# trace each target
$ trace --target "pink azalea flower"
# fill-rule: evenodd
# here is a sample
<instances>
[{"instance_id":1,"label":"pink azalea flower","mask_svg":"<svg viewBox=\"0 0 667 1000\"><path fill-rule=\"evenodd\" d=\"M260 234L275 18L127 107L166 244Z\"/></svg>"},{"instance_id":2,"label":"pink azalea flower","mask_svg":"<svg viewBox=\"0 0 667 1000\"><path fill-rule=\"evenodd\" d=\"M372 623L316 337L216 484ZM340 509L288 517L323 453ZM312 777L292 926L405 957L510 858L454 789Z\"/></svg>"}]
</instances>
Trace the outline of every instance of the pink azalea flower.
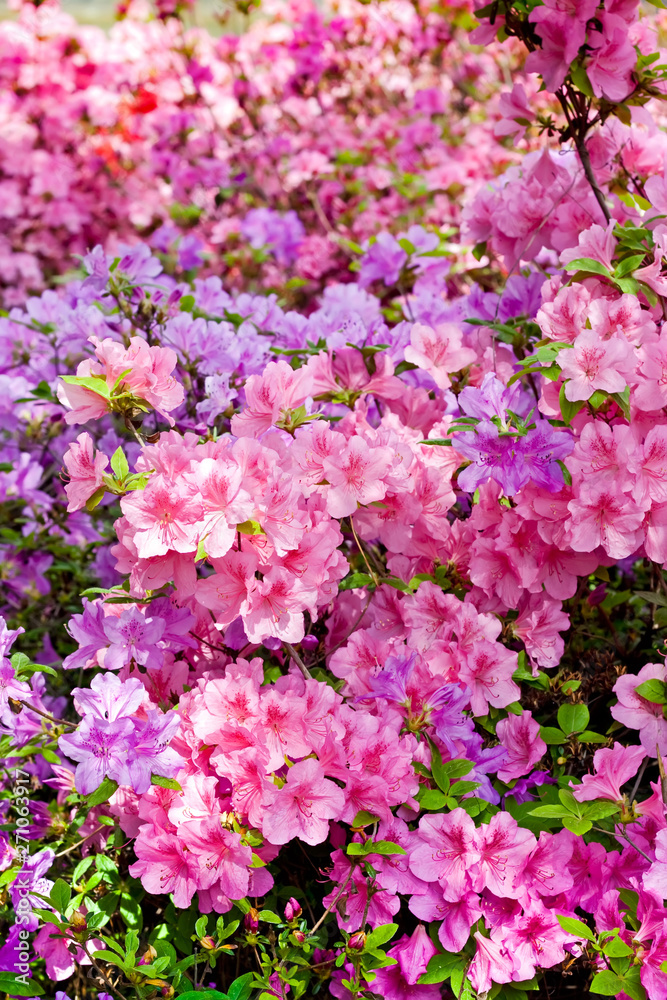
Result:
<instances>
[{"instance_id":1,"label":"pink azalea flower","mask_svg":"<svg viewBox=\"0 0 667 1000\"><path fill-rule=\"evenodd\" d=\"M581 802L604 798L616 802L623 802L621 786L637 774L639 766L646 756L646 751L641 747L631 746L627 747L615 742L611 749L600 749L594 754L593 763L596 771L595 775L583 775L581 786L572 787L572 793L576 800Z\"/></svg>"},{"instance_id":2,"label":"pink azalea flower","mask_svg":"<svg viewBox=\"0 0 667 1000\"><path fill-rule=\"evenodd\" d=\"M426 931L424 924L419 924L411 936L405 935L387 951L387 955L397 960L398 964L378 970L372 985L382 991L381 995L387 1000L437 1000L441 995L441 989L436 985L418 985L417 980L426 970L429 960L437 951Z\"/></svg>"},{"instance_id":3,"label":"pink azalea flower","mask_svg":"<svg viewBox=\"0 0 667 1000\"><path fill-rule=\"evenodd\" d=\"M657 831L655 845L655 854L656 858L648 872L643 873L642 881L645 889L653 893L661 900L667 899L667 829Z\"/></svg>"},{"instance_id":4,"label":"pink azalea flower","mask_svg":"<svg viewBox=\"0 0 667 1000\"><path fill-rule=\"evenodd\" d=\"M457 808L448 813L422 817L419 824L418 840L409 855L410 870L425 882L439 881L446 899L455 902L468 893L471 886L471 869L480 860L479 835L472 819L463 809Z\"/></svg>"},{"instance_id":5,"label":"pink azalea flower","mask_svg":"<svg viewBox=\"0 0 667 1000\"><path fill-rule=\"evenodd\" d=\"M570 401L588 400L596 390L602 390L610 393L621 392L625 389L627 382L624 376L633 371L635 364L631 348L626 341L615 337L604 341L592 330L584 330L575 340L572 348L565 348L560 351L556 360L562 371L562 378L570 380L565 383L565 396Z\"/></svg>"},{"instance_id":6,"label":"pink azalea flower","mask_svg":"<svg viewBox=\"0 0 667 1000\"><path fill-rule=\"evenodd\" d=\"M650 663L644 665L638 674L624 674L617 680L613 690L619 702L611 708L611 714L615 720L632 729L638 729L642 746L649 756L656 756L656 745L662 754L667 754L667 723L662 712L663 706L649 701L638 694L636 690L639 685L649 680L665 681L665 665Z\"/></svg>"},{"instance_id":7,"label":"pink azalea flower","mask_svg":"<svg viewBox=\"0 0 667 1000\"><path fill-rule=\"evenodd\" d=\"M547 909L541 901L532 900L524 906L523 913L515 918L509 925L499 926L493 929L492 938L506 947L514 963L514 980L521 981L531 979L538 968L550 968L565 960L566 954L564 945L574 940L572 935L562 930L553 909Z\"/></svg>"},{"instance_id":8,"label":"pink azalea flower","mask_svg":"<svg viewBox=\"0 0 667 1000\"><path fill-rule=\"evenodd\" d=\"M614 268L613 257L617 241L613 231L616 224L615 220L611 220L605 228L596 224L591 226L580 234L577 247L566 249L560 255L561 264L567 264L576 259L585 258L593 259L612 272Z\"/></svg>"},{"instance_id":9,"label":"pink azalea flower","mask_svg":"<svg viewBox=\"0 0 667 1000\"><path fill-rule=\"evenodd\" d=\"M67 511L72 512L81 509L103 483L103 474L110 461L102 452L95 452L92 440L88 434L84 432L78 436L77 441L71 444L63 459L70 480L64 487L69 501Z\"/></svg>"},{"instance_id":10,"label":"pink azalea flower","mask_svg":"<svg viewBox=\"0 0 667 1000\"><path fill-rule=\"evenodd\" d=\"M639 507L625 495L616 492L613 486L596 487L592 485L584 484L579 498L575 498L567 504L572 516L571 525L571 545L576 551L591 552L601 545L612 559L623 559L635 552L640 540L639 528L643 520L643 513Z\"/></svg>"},{"instance_id":11,"label":"pink azalea flower","mask_svg":"<svg viewBox=\"0 0 667 1000\"><path fill-rule=\"evenodd\" d=\"M338 817L342 811L345 803L345 794L339 786L324 777L324 770L319 762L311 758L293 765L288 771L285 785L281 788L274 788L270 795L262 825L262 832L269 842L276 844L285 844L297 837L306 844L314 845L324 842L329 834L329 821Z\"/></svg>"},{"instance_id":12,"label":"pink azalea flower","mask_svg":"<svg viewBox=\"0 0 667 1000\"><path fill-rule=\"evenodd\" d=\"M248 892L252 851L250 847L241 843L240 835L223 827L218 817L211 817L204 820L195 820L187 822L178 828L187 848L196 856L199 869L199 887L208 889L215 884L219 885L219 890L231 899L240 899L246 896Z\"/></svg>"},{"instance_id":13,"label":"pink azalea flower","mask_svg":"<svg viewBox=\"0 0 667 1000\"><path fill-rule=\"evenodd\" d=\"M199 876L199 868L196 857L175 835L148 825L143 827L139 837L135 840L134 849L138 860L129 867L130 873L133 877L141 879L142 884L148 892L159 894L173 893L175 905L180 908L188 907L197 888Z\"/></svg>"},{"instance_id":14,"label":"pink azalea flower","mask_svg":"<svg viewBox=\"0 0 667 1000\"><path fill-rule=\"evenodd\" d=\"M454 323L443 323L434 328L418 323L411 328L410 337L410 345L405 348L404 354L405 360L428 372L441 390L447 390L451 386L450 373L457 372L470 365L476 360L476 351L462 346L462 333Z\"/></svg>"},{"instance_id":15,"label":"pink azalea flower","mask_svg":"<svg viewBox=\"0 0 667 1000\"><path fill-rule=\"evenodd\" d=\"M479 993L485 993L495 984L510 983L514 977L514 963L507 945L483 936L480 932L476 931L474 937L477 944L476 952L468 971L467 976L474 989Z\"/></svg>"},{"instance_id":16,"label":"pink azalea flower","mask_svg":"<svg viewBox=\"0 0 667 1000\"><path fill-rule=\"evenodd\" d=\"M508 751L509 759L497 773L500 780L507 782L526 774L537 764L546 751L546 745L539 734L540 727L530 711L524 711L520 716L510 715L505 719L500 721L497 726L497 733L502 746Z\"/></svg>"},{"instance_id":17,"label":"pink azalea flower","mask_svg":"<svg viewBox=\"0 0 667 1000\"><path fill-rule=\"evenodd\" d=\"M185 484L172 482L162 475L155 475L144 488L122 498L121 507L126 518L135 529L134 542L140 559L163 555L172 550L185 553L195 551L201 531L202 506L200 500L194 497Z\"/></svg>"},{"instance_id":18,"label":"pink azalea flower","mask_svg":"<svg viewBox=\"0 0 667 1000\"><path fill-rule=\"evenodd\" d=\"M533 850L536 843L534 835L529 831L520 827L508 813L500 812L492 816L490 821L480 828L478 835L479 860L474 866L472 877L472 887L478 892L486 888L499 897L514 899L520 896L519 878L526 860Z\"/></svg>"},{"instance_id":19,"label":"pink azalea flower","mask_svg":"<svg viewBox=\"0 0 667 1000\"><path fill-rule=\"evenodd\" d=\"M340 518L353 514L356 510L359 503L363 505L382 500L388 489L382 479L388 474L393 462L393 455L390 448L382 446L371 448L361 437L353 437L338 456L324 459L323 467L326 478L330 485L326 495L326 507L331 517Z\"/></svg>"},{"instance_id":20,"label":"pink azalea flower","mask_svg":"<svg viewBox=\"0 0 667 1000\"><path fill-rule=\"evenodd\" d=\"M544 668L552 668L557 666L564 651L564 642L559 633L568 630L570 626L569 616L562 612L562 604L558 601L550 600L539 593L522 600L519 609L519 614L513 625L513 631L524 643L531 660Z\"/></svg>"}]
</instances>

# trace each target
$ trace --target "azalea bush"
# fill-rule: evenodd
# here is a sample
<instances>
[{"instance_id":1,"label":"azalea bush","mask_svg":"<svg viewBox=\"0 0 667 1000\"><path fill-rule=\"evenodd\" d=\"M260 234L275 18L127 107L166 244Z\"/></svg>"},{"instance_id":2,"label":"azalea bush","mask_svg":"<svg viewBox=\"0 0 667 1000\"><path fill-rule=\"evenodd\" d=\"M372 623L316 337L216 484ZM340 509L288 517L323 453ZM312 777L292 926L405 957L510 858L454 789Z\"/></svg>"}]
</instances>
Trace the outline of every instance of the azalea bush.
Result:
<instances>
[{"instance_id":1,"label":"azalea bush","mask_svg":"<svg viewBox=\"0 0 667 1000\"><path fill-rule=\"evenodd\" d=\"M667 71L660 49L663 15L626 0L431 6L380 0L322 11L296 6L261 11L242 36L216 40L188 24L190 4L128 9L109 36L73 25L48 0L0 26L0 38L25 42L4 54L2 210L7 311L0 317L1 648L0 991L11 997L272 1000L333 996L342 1000L551 1000L590 995L649 1000L667 998L667 580L667 222L667 141L661 128Z\"/></svg>"}]
</instances>

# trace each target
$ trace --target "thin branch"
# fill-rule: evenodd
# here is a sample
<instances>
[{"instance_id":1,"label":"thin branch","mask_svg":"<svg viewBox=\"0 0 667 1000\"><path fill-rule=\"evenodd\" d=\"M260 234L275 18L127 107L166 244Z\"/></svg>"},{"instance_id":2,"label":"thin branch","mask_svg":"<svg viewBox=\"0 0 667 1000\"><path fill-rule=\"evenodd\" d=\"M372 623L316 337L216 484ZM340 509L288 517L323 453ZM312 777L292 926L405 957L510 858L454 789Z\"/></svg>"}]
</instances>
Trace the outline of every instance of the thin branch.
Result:
<instances>
[{"instance_id":1,"label":"thin branch","mask_svg":"<svg viewBox=\"0 0 667 1000\"><path fill-rule=\"evenodd\" d=\"M96 959L88 952L88 941L83 941L83 948L87 956L90 960L93 966L104 981L106 985L113 994L121 1000L125 1000L124 996L115 988L107 974L98 963Z\"/></svg>"},{"instance_id":2,"label":"thin branch","mask_svg":"<svg viewBox=\"0 0 667 1000\"><path fill-rule=\"evenodd\" d=\"M337 896L330 904L324 912L322 916L309 933L308 936L311 936L315 934L335 905L339 902L351 879L355 868L353 863L347 877Z\"/></svg>"},{"instance_id":3,"label":"thin branch","mask_svg":"<svg viewBox=\"0 0 667 1000\"><path fill-rule=\"evenodd\" d=\"M348 519L350 524L351 530L360 553L361 553L363 560L374 583L377 587L379 581L376 572L372 569L365 550L360 540L359 539L354 525L352 515Z\"/></svg>"},{"instance_id":4,"label":"thin branch","mask_svg":"<svg viewBox=\"0 0 667 1000\"><path fill-rule=\"evenodd\" d=\"M67 855L79 847L88 840L95 836L102 831L110 828L105 824L101 824L92 832L85 837L81 839L67 849L55 854L55 858L61 857Z\"/></svg>"},{"instance_id":5,"label":"thin branch","mask_svg":"<svg viewBox=\"0 0 667 1000\"><path fill-rule=\"evenodd\" d=\"M288 651L292 660L297 664L305 679L312 679L312 675L299 655L292 645L284 641L284 644Z\"/></svg>"},{"instance_id":6,"label":"thin branch","mask_svg":"<svg viewBox=\"0 0 667 1000\"><path fill-rule=\"evenodd\" d=\"M28 709L43 718L56 725L61 725L76 731L78 726L67 721L52 716L40 710L26 702L20 699L15 699L17 703Z\"/></svg>"}]
</instances>

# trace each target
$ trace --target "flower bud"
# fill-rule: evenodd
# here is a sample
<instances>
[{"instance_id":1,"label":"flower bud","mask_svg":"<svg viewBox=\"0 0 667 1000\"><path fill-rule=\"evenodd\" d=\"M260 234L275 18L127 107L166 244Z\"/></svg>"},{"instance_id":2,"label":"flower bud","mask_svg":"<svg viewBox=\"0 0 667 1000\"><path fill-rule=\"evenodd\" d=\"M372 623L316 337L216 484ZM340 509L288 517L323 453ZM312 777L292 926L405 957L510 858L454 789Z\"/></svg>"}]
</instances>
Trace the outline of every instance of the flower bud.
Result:
<instances>
[{"instance_id":1,"label":"flower bud","mask_svg":"<svg viewBox=\"0 0 667 1000\"><path fill-rule=\"evenodd\" d=\"M206 935L200 939L200 944L203 949L211 951L216 949L216 942L210 935Z\"/></svg>"},{"instance_id":2,"label":"flower bud","mask_svg":"<svg viewBox=\"0 0 667 1000\"><path fill-rule=\"evenodd\" d=\"M357 931L352 934L348 940L347 945L348 949L357 950L362 950L365 946L367 937L364 931Z\"/></svg>"},{"instance_id":3,"label":"flower bud","mask_svg":"<svg viewBox=\"0 0 667 1000\"><path fill-rule=\"evenodd\" d=\"M259 912L256 908L251 908L244 918L244 927L247 932L253 933L257 933L259 926Z\"/></svg>"},{"instance_id":4,"label":"flower bud","mask_svg":"<svg viewBox=\"0 0 667 1000\"><path fill-rule=\"evenodd\" d=\"M293 931L293 936L297 943L302 944L306 941L306 936L303 931L298 930Z\"/></svg>"},{"instance_id":5,"label":"flower bud","mask_svg":"<svg viewBox=\"0 0 667 1000\"><path fill-rule=\"evenodd\" d=\"M305 636L301 641L301 645L304 650L311 652L316 649L319 645L319 639L314 635L310 634Z\"/></svg>"},{"instance_id":6,"label":"flower bud","mask_svg":"<svg viewBox=\"0 0 667 1000\"><path fill-rule=\"evenodd\" d=\"M80 933L87 927L86 918L82 913L75 911L70 918L70 925L74 933Z\"/></svg>"},{"instance_id":7,"label":"flower bud","mask_svg":"<svg viewBox=\"0 0 667 1000\"><path fill-rule=\"evenodd\" d=\"M285 919L289 922L299 918L302 912L302 909L298 901L291 896L285 907Z\"/></svg>"}]
</instances>

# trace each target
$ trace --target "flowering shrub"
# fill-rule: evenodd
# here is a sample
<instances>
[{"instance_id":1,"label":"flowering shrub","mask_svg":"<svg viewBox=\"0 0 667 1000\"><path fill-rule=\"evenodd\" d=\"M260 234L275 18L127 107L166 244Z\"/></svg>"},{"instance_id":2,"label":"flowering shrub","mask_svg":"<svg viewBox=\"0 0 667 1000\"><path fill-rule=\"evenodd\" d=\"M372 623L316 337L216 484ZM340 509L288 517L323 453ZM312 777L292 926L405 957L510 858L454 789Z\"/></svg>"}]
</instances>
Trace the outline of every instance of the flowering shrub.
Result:
<instances>
[{"instance_id":1,"label":"flowering shrub","mask_svg":"<svg viewBox=\"0 0 667 1000\"><path fill-rule=\"evenodd\" d=\"M2 317L2 577L0 744L4 761L0 831L0 990L18 996L525 1000L531 995L667 998L667 303L666 144L657 125L667 84L656 37L661 20L639 20L635 3L495 3L479 11L470 44L457 38L472 22L468 6L343 8L330 18L258 20L241 39L217 41L182 29L182 5L159 4L159 19L122 21L110 38L77 28L77 46L64 46L62 76L80 69L82 85L63 87L64 119L87 124L63 153L50 88L36 90L29 68L60 51L66 25L50 3L23 11L4 32L34 32L35 50L18 50L2 72L25 75L8 96L9 141L20 135L35 155L8 189L34 206L8 238L10 312ZM76 215L82 184L37 202L34 165L63 155L83 177L92 147L120 139L157 157L138 170L96 179L89 219L63 235L47 207L59 201ZM501 94L497 74L483 84L495 93L488 116L452 151L458 123L431 129L447 98L437 89L461 58L516 66L521 81ZM31 262L33 281L15 279L25 262L24 236L51 248L59 266L79 246L79 269L63 281L21 301L51 275L50 251ZM155 56L166 36L155 92L115 49L119 36ZM246 172L228 198L210 198L245 156ZM130 205L172 214L187 232L125 210ZM135 79L132 116L103 117L126 101L122 80ZM426 189L397 179L407 159L427 179ZM384 135L358 162L364 122ZM222 233L237 235L222 263L209 253ZM461 192L435 176L461 160ZM96 88L100 119L70 94ZM43 105L40 139L17 123ZM236 133L224 86L247 117ZM361 204L362 186L397 190ZM324 240L332 267L312 268ZM410 83L390 102L392 73ZM361 50L378 57L354 72Z\"/></svg>"}]
</instances>

